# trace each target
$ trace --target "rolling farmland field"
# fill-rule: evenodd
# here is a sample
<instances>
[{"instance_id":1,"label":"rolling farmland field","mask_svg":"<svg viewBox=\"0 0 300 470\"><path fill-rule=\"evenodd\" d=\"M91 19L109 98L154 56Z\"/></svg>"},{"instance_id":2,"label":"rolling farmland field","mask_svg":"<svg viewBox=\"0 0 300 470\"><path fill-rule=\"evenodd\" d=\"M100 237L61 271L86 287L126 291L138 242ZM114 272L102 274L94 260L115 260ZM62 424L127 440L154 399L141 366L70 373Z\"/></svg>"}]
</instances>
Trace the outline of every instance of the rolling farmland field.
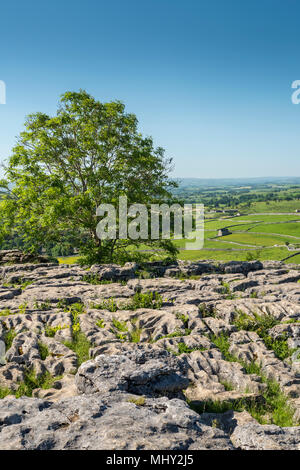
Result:
<instances>
[{"instance_id":1,"label":"rolling farmland field","mask_svg":"<svg viewBox=\"0 0 300 470\"><path fill-rule=\"evenodd\" d=\"M175 195L186 203L199 203L204 204L205 210L204 233L204 247L200 250L185 250L186 240L173 240L179 251L178 258L185 260L202 260L206 259L223 260L281 260L290 263L300 263L300 178L291 181L273 180L230 181L187 179L181 183ZM61 257L60 262L76 263L77 257ZM152 253L151 248L141 243L137 251ZM162 256L159 251L153 252L152 259L158 259ZM218 231L225 228L229 230L228 234L224 233L220 237Z\"/></svg>"}]
</instances>

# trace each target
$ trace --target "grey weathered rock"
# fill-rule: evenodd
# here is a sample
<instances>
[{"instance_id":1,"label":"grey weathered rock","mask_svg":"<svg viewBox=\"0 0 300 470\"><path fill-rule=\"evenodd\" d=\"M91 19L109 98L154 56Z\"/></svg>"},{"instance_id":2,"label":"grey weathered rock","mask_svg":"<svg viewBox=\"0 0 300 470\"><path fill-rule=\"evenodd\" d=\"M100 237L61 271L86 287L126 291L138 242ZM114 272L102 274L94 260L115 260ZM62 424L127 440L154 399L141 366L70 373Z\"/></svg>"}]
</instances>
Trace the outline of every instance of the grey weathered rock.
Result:
<instances>
[{"instance_id":1,"label":"grey weathered rock","mask_svg":"<svg viewBox=\"0 0 300 470\"><path fill-rule=\"evenodd\" d=\"M237 426L244 426L245 424L252 423L257 424L256 420L246 411L241 412L237 412L230 410L224 413L207 413L205 412L201 414L201 421L205 424L209 426L214 426L219 428L223 430L227 434L231 435Z\"/></svg>"},{"instance_id":2,"label":"grey weathered rock","mask_svg":"<svg viewBox=\"0 0 300 470\"><path fill-rule=\"evenodd\" d=\"M225 273L242 273L247 275L249 272L256 271L263 269L263 265L264 264L259 261L242 262L238 261L231 261L223 264L222 267L223 268Z\"/></svg>"},{"instance_id":3,"label":"grey weathered rock","mask_svg":"<svg viewBox=\"0 0 300 470\"><path fill-rule=\"evenodd\" d=\"M154 397L160 396L177 397L182 397L181 391L189 386L189 381L186 376L186 364L182 361L176 358L165 350L152 348L149 344L149 347L137 348L134 350L125 351L117 355L99 355L93 360L88 361L81 365L78 371L75 379L78 390L82 393L89 394L98 392L103 394L115 391L124 391L132 393Z\"/></svg>"},{"instance_id":4,"label":"grey weathered rock","mask_svg":"<svg viewBox=\"0 0 300 470\"><path fill-rule=\"evenodd\" d=\"M230 353L247 363L255 362L260 364L262 372L270 379L278 382L281 388L285 393L288 396L295 398L300 396L300 381L298 376L294 374L291 365L278 359L272 350L268 350L263 341L255 332L249 332L239 331L241 332L231 334L230 339L231 345L229 349Z\"/></svg>"},{"instance_id":5,"label":"grey weathered rock","mask_svg":"<svg viewBox=\"0 0 300 470\"><path fill-rule=\"evenodd\" d=\"M34 263L45 263L54 262L52 261L54 260L47 256L28 254L30 253L23 253L22 251L15 249L11 249L13 250L0 250L0 264L4 264L8 263L15 264L20 263L20 264L36 262ZM58 265L58 261L54 261L57 263Z\"/></svg>"},{"instance_id":6,"label":"grey weathered rock","mask_svg":"<svg viewBox=\"0 0 300 470\"><path fill-rule=\"evenodd\" d=\"M240 448L243 450L300 450L300 427L281 428L274 425L260 425L250 422L240 426L237 426L231 436L231 440L235 447Z\"/></svg>"},{"instance_id":7,"label":"grey weathered rock","mask_svg":"<svg viewBox=\"0 0 300 470\"><path fill-rule=\"evenodd\" d=\"M0 366L2 366L6 364L5 354L6 350L5 343L4 341L0 340Z\"/></svg>"},{"instance_id":8,"label":"grey weathered rock","mask_svg":"<svg viewBox=\"0 0 300 470\"><path fill-rule=\"evenodd\" d=\"M123 266L115 265L114 264L106 265L94 265L91 267L89 272L92 273L97 274L100 280L126 280L131 279L135 277L135 273L138 269L138 265L135 263L127 263Z\"/></svg>"},{"instance_id":9,"label":"grey weathered rock","mask_svg":"<svg viewBox=\"0 0 300 470\"><path fill-rule=\"evenodd\" d=\"M69 449L96 450L106 449L111 450L166 450L234 449L230 439L223 431L206 425L201 422L200 417L187 406L182 400L165 398L147 399L142 404L138 401L140 397L128 394L112 394L108 396L85 395L69 398L51 404L33 398L30 411L28 408L28 399L20 399L16 408L15 417L11 416L16 400L5 400L10 406L5 405L1 412L2 430L0 434L0 448L4 450L18 450L22 449L33 450Z\"/></svg>"},{"instance_id":10,"label":"grey weathered rock","mask_svg":"<svg viewBox=\"0 0 300 470\"><path fill-rule=\"evenodd\" d=\"M195 351L185 356L188 366L188 376L192 384L185 392L186 397L192 402L197 405L202 404L209 400L228 401L233 401L242 398L257 401L264 390L266 386L261 382L261 378L254 374L245 374L242 366L236 362L229 362L223 359L221 353L216 349L205 351ZM232 391L226 391L225 385L232 387Z\"/></svg>"},{"instance_id":11,"label":"grey weathered rock","mask_svg":"<svg viewBox=\"0 0 300 470\"><path fill-rule=\"evenodd\" d=\"M261 374L277 382L294 410L289 422L300 423L300 362L293 350L300 347L300 266L289 266L279 262L233 262L216 265L212 261L178 262L168 266L157 262L148 264L148 279L139 279L139 268L136 264L95 266L89 271L75 265L70 266L47 263L6 264L0 266L0 359L0 396L9 395L0 401L0 449L140 449L223 449L227 448L258 449L297 449L300 442L299 427L280 428L271 424L261 426L247 412L205 413L199 416L186 405L186 399L206 410L211 401L220 401L220 408L238 403L264 404L264 393L267 386ZM245 315L255 321L257 315L273 317L275 325L267 330L269 341L285 341L290 351L282 361L256 332L240 330L235 321L238 315ZM128 305L135 292L152 292L161 295L161 305L131 310ZM14 399L13 394L26 388L23 384L34 371L37 381L32 394L34 398ZM77 370L76 350L91 358ZM259 375L247 373L246 366L253 363L260 366ZM263 418L272 424L272 413L269 409ZM227 344L231 356L221 354ZM113 282L94 284L96 278ZM224 334L223 349L217 346ZM83 342L76 345L74 340Z\"/></svg>"}]
</instances>

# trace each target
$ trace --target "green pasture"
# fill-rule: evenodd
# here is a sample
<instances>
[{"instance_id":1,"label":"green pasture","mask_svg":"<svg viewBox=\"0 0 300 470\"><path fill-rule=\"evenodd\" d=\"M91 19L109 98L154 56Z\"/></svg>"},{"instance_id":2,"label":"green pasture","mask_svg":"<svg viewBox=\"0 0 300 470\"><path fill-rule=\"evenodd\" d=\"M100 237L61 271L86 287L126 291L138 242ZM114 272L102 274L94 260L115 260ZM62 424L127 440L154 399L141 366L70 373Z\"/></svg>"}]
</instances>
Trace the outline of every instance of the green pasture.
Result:
<instances>
[{"instance_id":1,"label":"green pasture","mask_svg":"<svg viewBox=\"0 0 300 470\"><path fill-rule=\"evenodd\" d=\"M186 242L192 243L194 240L173 240L179 251L178 258L184 260L200 260L209 259L219 261L237 260L242 261L257 258L261 260L282 260L291 254L284 245L288 242L297 245L300 241L300 213L295 213L295 209L300 209L300 200L287 201L253 202L250 207L240 209L242 214L246 209L248 213L237 217L226 215L222 213L210 214L211 219L205 219L204 246L203 250L185 250ZM150 253L153 259L159 259L161 255L159 251L151 250L151 247L141 243L138 250ZM60 263L72 264L77 262L79 256L58 257ZM226 227L230 230L231 234L217 238L218 230ZM300 253L285 262L289 263L300 263ZM280 248L273 245L281 245ZM251 244L253 247L246 246ZM299 237L299 239L291 237Z\"/></svg>"},{"instance_id":2,"label":"green pasture","mask_svg":"<svg viewBox=\"0 0 300 470\"><path fill-rule=\"evenodd\" d=\"M299 220L300 223L300 212L299 214L295 213L289 214L277 214L273 213L275 214L252 214L244 215L237 217L236 217L231 220L248 223L247 222L251 223L263 221L261 222L280 222L295 221Z\"/></svg>"},{"instance_id":3,"label":"green pasture","mask_svg":"<svg viewBox=\"0 0 300 470\"><path fill-rule=\"evenodd\" d=\"M260 232L273 233L298 237L300 241L300 222L296 223L290 222L292 223L284 223L260 224L253 226L255 227L250 227L250 231Z\"/></svg>"},{"instance_id":4,"label":"green pasture","mask_svg":"<svg viewBox=\"0 0 300 470\"><path fill-rule=\"evenodd\" d=\"M232 241L243 244L247 244L252 245L264 247L276 245L283 245L286 241L291 242L291 238L286 237L283 235L270 235L266 233L265 235L254 233L248 232L243 233L234 233L221 238L225 241Z\"/></svg>"},{"instance_id":5,"label":"green pasture","mask_svg":"<svg viewBox=\"0 0 300 470\"><path fill-rule=\"evenodd\" d=\"M252 212L295 212L295 210L300 209L300 201L298 200L293 200L289 201L283 200L282 201L258 202L252 202L250 206L250 207L247 208L247 211Z\"/></svg>"},{"instance_id":6,"label":"green pasture","mask_svg":"<svg viewBox=\"0 0 300 470\"><path fill-rule=\"evenodd\" d=\"M300 252L299 254L285 261L285 263L289 263L300 264Z\"/></svg>"},{"instance_id":7,"label":"green pasture","mask_svg":"<svg viewBox=\"0 0 300 470\"><path fill-rule=\"evenodd\" d=\"M58 257L59 264L75 264L79 258L79 256L68 256L64 257Z\"/></svg>"},{"instance_id":8,"label":"green pasture","mask_svg":"<svg viewBox=\"0 0 300 470\"><path fill-rule=\"evenodd\" d=\"M214 251L208 250L190 251L180 251L178 258L182 260L205 260L209 259L219 261L244 261L249 260L249 256L255 259L266 260L281 260L289 255L285 248L267 248L261 250L258 248L257 250L253 250L229 251ZM300 255L295 257L294 257L287 261L289 263L300 263Z\"/></svg>"}]
</instances>

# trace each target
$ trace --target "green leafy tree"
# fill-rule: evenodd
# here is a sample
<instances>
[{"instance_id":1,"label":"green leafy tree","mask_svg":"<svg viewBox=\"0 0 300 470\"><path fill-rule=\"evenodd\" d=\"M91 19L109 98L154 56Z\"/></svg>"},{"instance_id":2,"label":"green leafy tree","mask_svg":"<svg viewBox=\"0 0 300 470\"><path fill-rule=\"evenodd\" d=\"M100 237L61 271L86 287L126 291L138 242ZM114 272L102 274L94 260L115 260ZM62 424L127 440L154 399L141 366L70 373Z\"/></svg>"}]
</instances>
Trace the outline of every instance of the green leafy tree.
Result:
<instances>
[{"instance_id":1,"label":"green leafy tree","mask_svg":"<svg viewBox=\"0 0 300 470\"><path fill-rule=\"evenodd\" d=\"M85 91L78 92L66 92L61 98L57 113L54 117L40 112L27 116L25 124L25 130L21 133L5 168L6 179L0 185L4 193L0 202L1 234L2 238L16 234L27 251L36 252L48 243L61 243L66 232L82 252L84 263L129 260L137 251L131 248L139 243L131 240L101 240L97 237L96 228L99 219L96 215L96 208L103 203L114 204L117 208L119 195L127 195L128 204L139 203L145 204L171 202L171 188L176 184L168 179L168 175L171 169L171 159L165 159L163 148L155 148L151 137L144 137L138 132L136 115L125 113L125 105L118 101L106 103L99 102ZM176 256L177 250L169 240L149 241L145 243L164 249L168 255Z\"/></svg>"}]
</instances>

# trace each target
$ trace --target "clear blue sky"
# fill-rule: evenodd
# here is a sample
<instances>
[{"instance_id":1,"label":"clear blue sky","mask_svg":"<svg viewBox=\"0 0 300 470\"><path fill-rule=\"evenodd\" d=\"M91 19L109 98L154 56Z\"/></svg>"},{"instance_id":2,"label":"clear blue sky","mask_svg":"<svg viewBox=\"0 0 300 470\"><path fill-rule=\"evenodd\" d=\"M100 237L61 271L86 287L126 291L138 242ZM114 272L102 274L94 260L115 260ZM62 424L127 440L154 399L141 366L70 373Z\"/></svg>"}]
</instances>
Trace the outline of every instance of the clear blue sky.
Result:
<instances>
[{"instance_id":1,"label":"clear blue sky","mask_svg":"<svg viewBox=\"0 0 300 470\"><path fill-rule=\"evenodd\" d=\"M101 101L122 100L130 112L137 114L142 132L153 137L156 144L165 147L168 156L173 156L175 165L174 177L300 176L299 140L300 134L300 106L291 103L291 83L300 78L300 2L295 0L145 0L25 1L12 1L1 3L0 53L0 79L7 83L7 105L0 105L0 160L7 157L24 122L25 115L37 111L55 113L59 95L68 90L85 89Z\"/></svg>"}]
</instances>

